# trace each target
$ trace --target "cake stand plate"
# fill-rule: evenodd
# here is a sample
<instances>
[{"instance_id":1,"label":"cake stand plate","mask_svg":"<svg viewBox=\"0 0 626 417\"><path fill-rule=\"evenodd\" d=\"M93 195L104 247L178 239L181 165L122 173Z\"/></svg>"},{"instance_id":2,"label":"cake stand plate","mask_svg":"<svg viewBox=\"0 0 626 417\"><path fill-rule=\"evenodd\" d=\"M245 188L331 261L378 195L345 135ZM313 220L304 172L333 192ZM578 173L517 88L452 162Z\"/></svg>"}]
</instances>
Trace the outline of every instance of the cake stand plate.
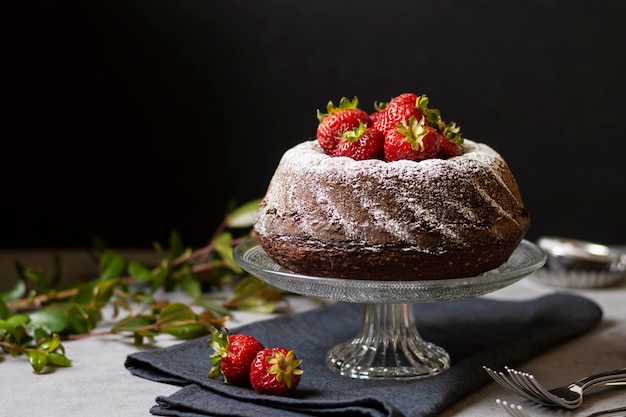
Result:
<instances>
[{"instance_id":1,"label":"cake stand plate","mask_svg":"<svg viewBox=\"0 0 626 417\"><path fill-rule=\"evenodd\" d=\"M351 340L338 344L329 351L326 358L326 367L341 375L362 379L413 379L430 377L449 369L450 357L444 349L422 339L416 328L412 303L447 301L483 295L510 285L542 267L546 260L546 254L533 243L523 240L504 264L497 268L474 277L439 280L401 281L382 281L339 279L308 276L294 273L281 267L272 260L257 243L256 239L252 238L237 245L233 252L234 260L247 272L282 290L308 296L324 298L336 301L359 303L363 304L361 324L357 335Z\"/></svg>"}]
</instances>

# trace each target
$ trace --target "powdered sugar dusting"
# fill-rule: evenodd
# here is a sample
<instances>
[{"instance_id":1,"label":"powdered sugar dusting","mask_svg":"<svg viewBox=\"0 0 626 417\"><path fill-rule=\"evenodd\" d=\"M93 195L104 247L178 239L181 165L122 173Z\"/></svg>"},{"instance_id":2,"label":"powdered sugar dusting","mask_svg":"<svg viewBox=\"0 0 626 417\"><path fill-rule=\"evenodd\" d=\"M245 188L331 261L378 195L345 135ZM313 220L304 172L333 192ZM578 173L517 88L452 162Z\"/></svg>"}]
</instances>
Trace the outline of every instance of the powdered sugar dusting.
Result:
<instances>
[{"instance_id":1,"label":"powdered sugar dusting","mask_svg":"<svg viewBox=\"0 0 626 417\"><path fill-rule=\"evenodd\" d=\"M398 244L426 251L433 248L433 239L459 245L465 244L468 234L477 227L490 228L494 222L516 222L514 214L523 208L517 187L502 157L488 146L465 139L463 155L445 160L431 159L418 162L410 161L385 162L378 160L357 161L344 157L329 157L323 153L315 140L301 143L285 153L270 184L255 225L256 232L265 235L297 235L304 239L338 242L342 241L370 245ZM446 245L434 245L442 249Z\"/></svg>"}]
</instances>

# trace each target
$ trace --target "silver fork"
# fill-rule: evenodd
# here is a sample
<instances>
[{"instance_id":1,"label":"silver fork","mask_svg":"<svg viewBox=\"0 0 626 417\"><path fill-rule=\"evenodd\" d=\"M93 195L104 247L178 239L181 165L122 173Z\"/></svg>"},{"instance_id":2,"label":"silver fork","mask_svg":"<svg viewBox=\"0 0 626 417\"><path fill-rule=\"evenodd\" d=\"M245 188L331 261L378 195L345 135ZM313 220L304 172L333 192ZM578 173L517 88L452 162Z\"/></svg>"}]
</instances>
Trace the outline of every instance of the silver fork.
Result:
<instances>
[{"instance_id":1,"label":"silver fork","mask_svg":"<svg viewBox=\"0 0 626 417\"><path fill-rule=\"evenodd\" d=\"M512 403L508 403L507 401L496 399L496 403L510 415L513 417L532 417L521 405L517 405Z\"/></svg>"},{"instance_id":2,"label":"silver fork","mask_svg":"<svg viewBox=\"0 0 626 417\"><path fill-rule=\"evenodd\" d=\"M523 408L523 406L505 401L504 400L496 399L496 403L512 417L532 417L530 413ZM624 416L626 412L626 407L620 407L618 408L611 409L595 412L586 417L613 417Z\"/></svg>"},{"instance_id":3,"label":"silver fork","mask_svg":"<svg viewBox=\"0 0 626 417\"><path fill-rule=\"evenodd\" d=\"M582 404L584 391L599 385L626 385L626 368L592 375L578 380L566 385L548 390L541 385L533 375L507 367L505 367L507 374L483 366L486 372L497 382L504 388L513 393L534 402L550 406L558 406L569 409L574 409L578 407Z\"/></svg>"}]
</instances>

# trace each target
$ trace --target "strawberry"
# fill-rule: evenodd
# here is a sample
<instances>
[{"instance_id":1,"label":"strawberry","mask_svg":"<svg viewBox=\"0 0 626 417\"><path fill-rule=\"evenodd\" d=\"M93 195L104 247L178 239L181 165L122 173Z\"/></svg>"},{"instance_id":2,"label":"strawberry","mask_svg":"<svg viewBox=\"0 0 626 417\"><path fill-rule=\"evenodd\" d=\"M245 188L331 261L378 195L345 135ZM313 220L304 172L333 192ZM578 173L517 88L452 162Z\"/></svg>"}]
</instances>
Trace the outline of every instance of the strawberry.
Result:
<instances>
[{"instance_id":1,"label":"strawberry","mask_svg":"<svg viewBox=\"0 0 626 417\"><path fill-rule=\"evenodd\" d=\"M393 97L387 105L396 106L417 106L417 101L420 97L413 93L403 93L399 95L394 97Z\"/></svg>"},{"instance_id":2,"label":"strawberry","mask_svg":"<svg viewBox=\"0 0 626 417\"><path fill-rule=\"evenodd\" d=\"M418 120L416 117L411 117L408 123L404 120L396 130L391 130L386 134L384 146L385 161L390 162L405 159L416 161L437 157L440 146L440 135L435 128L428 126L423 118Z\"/></svg>"},{"instance_id":3,"label":"strawberry","mask_svg":"<svg viewBox=\"0 0 626 417\"><path fill-rule=\"evenodd\" d=\"M213 348L214 352L211 356L211 361L212 367L207 376L210 378L216 378L222 375L225 383L242 386L249 385L250 366L256 355L260 351L264 349L263 344L253 337L245 334L234 334L230 335L227 329L225 334L216 329L211 339L206 342Z\"/></svg>"},{"instance_id":4,"label":"strawberry","mask_svg":"<svg viewBox=\"0 0 626 417\"><path fill-rule=\"evenodd\" d=\"M366 127L361 120L358 127L352 130L347 131L343 133L334 154L335 157L342 156L349 157L355 160L376 159L383 159L384 155L384 143L385 137L383 133L371 127Z\"/></svg>"},{"instance_id":5,"label":"strawberry","mask_svg":"<svg viewBox=\"0 0 626 417\"><path fill-rule=\"evenodd\" d=\"M417 99L419 100L417 105L425 119L427 124L435 128L440 131L444 125L441 116L440 111L437 109L428 107L429 103L429 99L426 95L422 95Z\"/></svg>"},{"instance_id":6,"label":"strawberry","mask_svg":"<svg viewBox=\"0 0 626 417\"><path fill-rule=\"evenodd\" d=\"M461 135L460 128L455 122L452 122L447 124L444 122L438 109L430 108L428 107L429 101L427 95L420 96L419 107L428 125L435 128L450 142L457 145L461 145L463 143L463 139Z\"/></svg>"},{"instance_id":7,"label":"strawberry","mask_svg":"<svg viewBox=\"0 0 626 417\"><path fill-rule=\"evenodd\" d=\"M297 359L293 351L280 347L262 349L258 352L252 363L250 370L250 382L257 393L284 396L291 394L298 386L303 371L300 366L302 361Z\"/></svg>"},{"instance_id":8,"label":"strawberry","mask_svg":"<svg viewBox=\"0 0 626 417\"><path fill-rule=\"evenodd\" d=\"M451 142L460 145L463 143L463 138L460 131L460 127L454 122L446 124L441 122L440 126L440 130L443 136L444 136Z\"/></svg>"},{"instance_id":9,"label":"strawberry","mask_svg":"<svg viewBox=\"0 0 626 417\"><path fill-rule=\"evenodd\" d=\"M352 101L344 97L340 101L339 105L335 106L331 100L327 105L327 113L321 113L318 109L317 114L319 122L317 129L316 137L323 150L327 155L334 156L335 150L339 143L339 138L345 132L357 128L360 121L369 126L373 124L367 112L358 108L358 99L355 97Z\"/></svg>"},{"instance_id":10,"label":"strawberry","mask_svg":"<svg viewBox=\"0 0 626 417\"><path fill-rule=\"evenodd\" d=\"M369 114L372 124L376 123L376 121L380 115L384 110L386 107L388 103L386 102L381 102L375 101L374 103L374 107L375 111L374 112Z\"/></svg>"},{"instance_id":11,"label":"strawberry","mask_svg":"<svg viewBox=\"0 0 626 417\"><path fill-rule=\"evenodd\" d=\"M448 158L461 155L460 145L451 141L444 135L440 135L440 148L437 157L443 159L448 159Z\"/></svg>"},{"instance_id":12,"label":"strawberry","mask_svg":"<svg viewBox=\"0 0 626 417\"><path fill-rule=\"evenodd\" d=\"M395 130L398 124L405 120L410 120L411 117L415 117L419 121L422 117L422 111L420 107L421 103L420 100L422 96L418 96L412 93L405 93L393 98L377 116L374 125L375 128L381 131L385 134L391 130Z\"/></svg>"}]
</instances>

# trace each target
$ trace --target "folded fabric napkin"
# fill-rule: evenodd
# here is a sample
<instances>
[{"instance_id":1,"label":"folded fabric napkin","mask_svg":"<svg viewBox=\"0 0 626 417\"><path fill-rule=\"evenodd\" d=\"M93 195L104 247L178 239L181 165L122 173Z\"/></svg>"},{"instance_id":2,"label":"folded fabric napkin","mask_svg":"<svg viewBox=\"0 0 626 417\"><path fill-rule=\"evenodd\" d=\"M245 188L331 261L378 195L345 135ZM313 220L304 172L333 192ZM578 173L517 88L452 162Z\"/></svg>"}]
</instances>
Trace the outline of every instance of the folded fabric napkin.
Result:
<instances>
[{"instance_id":1,"label":"folded fabric napkin","mask_svg":"<svg viewBox=\"0 0 626 417\"><path fill-rule=\"evenodd\" d=\"M279 397L255 394L254 389L223 384L222 379L207 379L212 350L206 343L207 336L155 351L142 351L129 355L125 365L135 375L151 380L185 386L170 397L159 396L150 412L156 415L183 417L216 416L257 417L269 415L282 417L311 416L433 416L471 392L488 383L490 379L482 368L483 364L498 370L505 365L514 366L557 344L589 331L601 320L602 310L590 300L573 294L557 293L526 301L507 301L479 298L414 305L418 331L423 338L446 349L451 357L451 368L438 375L425 379L397 381L361 380L338 375L325 368L325 355L330 348L355 336L361 321L361 305L340 303L298 314L281 316L277 318L244 326L230 331L255 335L266 347L281 346L294 350L302 362L304 373L294 397Z\"/></svg>"}]
</instances>

